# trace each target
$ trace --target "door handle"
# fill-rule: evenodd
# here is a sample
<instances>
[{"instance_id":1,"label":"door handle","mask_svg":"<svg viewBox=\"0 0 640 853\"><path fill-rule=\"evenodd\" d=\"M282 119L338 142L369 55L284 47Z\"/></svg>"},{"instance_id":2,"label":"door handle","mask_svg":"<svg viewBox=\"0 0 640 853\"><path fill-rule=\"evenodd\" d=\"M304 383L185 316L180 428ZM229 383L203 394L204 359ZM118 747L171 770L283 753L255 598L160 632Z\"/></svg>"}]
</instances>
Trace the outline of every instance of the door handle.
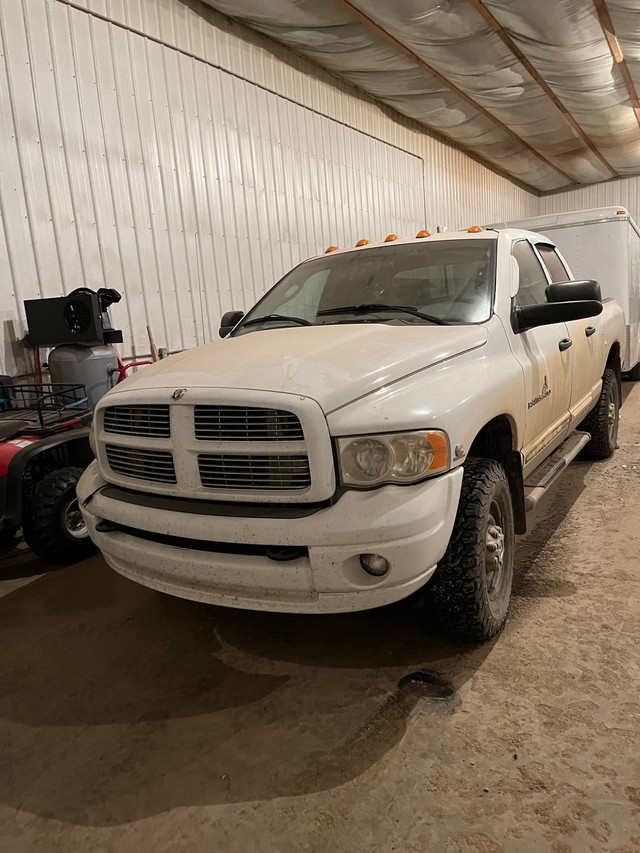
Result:
<instances>
[{"instance_id":1,"label":"door handle","mask_svg":"<svg viewBox=\"0 0 640 853\"><path fill-rule=\"evenodd\" d=\"M590 325L591 326L589 326L585 328L585 333L586 337L589 337L596 333L596 329L595 327Z\"/></svg>"},{"instance_id":2,"label":"door handle","mask_svg":"<svg viewBox=\"0 0 640 853\"><path fill-rule=\"evenodd\" d=\"M560 340L558 345L560 351L564 351L572 346L572 340L568 338L565 338Z\"/></svg>"}]
</instances>

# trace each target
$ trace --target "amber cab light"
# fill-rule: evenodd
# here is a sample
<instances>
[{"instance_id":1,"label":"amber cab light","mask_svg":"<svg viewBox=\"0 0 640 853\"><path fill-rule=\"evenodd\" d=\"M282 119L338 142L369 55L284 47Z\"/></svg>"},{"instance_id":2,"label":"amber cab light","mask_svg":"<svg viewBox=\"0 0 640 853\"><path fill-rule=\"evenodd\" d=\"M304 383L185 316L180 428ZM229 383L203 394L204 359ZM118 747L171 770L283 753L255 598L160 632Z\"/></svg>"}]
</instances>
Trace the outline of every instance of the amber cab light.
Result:
<instances>
[{"instance_id":1,"label":"amber cab light","mask_svg":"<svg viewBox=\"0 0 640 853\"><path fill-rule=\"evenodd\" d=\"M356 247L360 247L369 244L370 241L367 239L361 239L357 241L356 246Z\"/></svg>"},{"instance_id":2,"label":"amber cab light","mask_svg":"<svg viewBox=\"0 0 640 853\"><path fill-rule=\"evenodd\" d=\"M431 233L427 230L421 230L416 234L416 238L422 238L429 237Z\"/></svg>"},{"instance_id":3,"label":"amber cab light","mask_svg":"<svg viewBox=\"0 0 640 853\"><path fill-rule=\"evenodd\" d=\"M479 226L475 225L468 228L468 233L477 233L482 232L483 229Z\"/></svg>"},{"instance_id":4,"label":"amber cab light","mask_svg":"<svg viewBox=\"0 0 640 853\"><path fill-rule=\"evenodd\" d=\"M335 251L336 251L340 248L336 246L329 246L325 251L325 253L329 253Z\"/></svg>"},{"instance_id":5,"label":"amber cab light","mask_svg":"<svg viewBox=\"0 0 640 853\"><path fill-rule=\"evenodd\" d=\"M385 238L384 242L390 242L394 241L398 239L398 236L395 234L390 234Z\"/></svg>"}]
</instances>

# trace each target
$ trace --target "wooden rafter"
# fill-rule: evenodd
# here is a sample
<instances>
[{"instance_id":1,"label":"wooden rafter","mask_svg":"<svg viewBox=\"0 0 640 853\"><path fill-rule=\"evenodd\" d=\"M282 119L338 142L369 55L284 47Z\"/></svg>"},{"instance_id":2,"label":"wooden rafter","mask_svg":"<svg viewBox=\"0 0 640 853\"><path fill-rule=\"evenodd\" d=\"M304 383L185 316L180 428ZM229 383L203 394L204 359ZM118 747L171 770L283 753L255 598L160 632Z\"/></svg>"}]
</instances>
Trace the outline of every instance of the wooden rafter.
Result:
<instances>
[{"instance_id":1,"label":"wooden rafter","mask_svg":"<svg viewBox=\"0 0 640 853\"><path fill-rule=\"evenodd\" d=\"M621 48L614 29L605 0L593 0L594 5L607 42L613 58L617 65L626 87L639 127L640 127L640 104L638 100L638 96Z\"/></svg>"},{"instance_id":2,"label":"wooden rafter","mask_svg":"<svg viewBox=\"0 0 640 853\"><path fill-rule=\"evenodd\" d=\"M577 185L574 179L533 147L481 105L441 74L393 36L354 6L347 0L332 0L339 6L375 34L411 60L419 67L433 77L497 126L532 154L568 181L571 186L561 188L565 190L570 189Z\"/></svg>"},{"instance_id":3,"label":"wooden rafter","mask_svg":"<svg viewBox=\"0 0 640 853\"><path fill-rule=\"evenodd\" d=\"M592 152L603 164L614 177L619 177L618 173L611 166L550 87L513 40L503 28L501 24L486 7L481 0L467 0L500 38L505 45L513 54L554 104L567 122Z\"/></svg>"}]
</instances>

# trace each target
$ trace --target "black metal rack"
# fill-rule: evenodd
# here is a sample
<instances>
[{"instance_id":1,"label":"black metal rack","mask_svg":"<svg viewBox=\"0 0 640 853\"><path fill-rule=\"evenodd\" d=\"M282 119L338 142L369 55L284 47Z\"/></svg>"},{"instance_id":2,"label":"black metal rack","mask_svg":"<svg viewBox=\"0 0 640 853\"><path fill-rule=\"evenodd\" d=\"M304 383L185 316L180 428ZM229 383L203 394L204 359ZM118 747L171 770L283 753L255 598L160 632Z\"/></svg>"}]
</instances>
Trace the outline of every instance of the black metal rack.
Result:
<instances>
[{"instance_id":1,"label":"black metal rack","mask_svg":"<svg viewBox=\"0 0 640 853\"><path fill-rule=\"evenodd\" d=\"M30 432L36 432L80 422L90 411L85 385L50 383L0 385L0 420L18 420L27 422Z\"/></svg>"}]
</instances>

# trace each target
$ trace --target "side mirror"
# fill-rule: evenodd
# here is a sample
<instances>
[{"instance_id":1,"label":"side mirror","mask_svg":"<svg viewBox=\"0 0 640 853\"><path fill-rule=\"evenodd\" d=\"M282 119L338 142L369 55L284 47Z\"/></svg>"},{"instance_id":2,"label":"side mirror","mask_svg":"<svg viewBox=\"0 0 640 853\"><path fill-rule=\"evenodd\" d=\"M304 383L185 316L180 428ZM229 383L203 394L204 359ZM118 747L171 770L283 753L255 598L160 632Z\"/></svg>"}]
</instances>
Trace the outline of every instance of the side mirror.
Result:
<instances>
[{"instance_id":1,"label":"side mirror","mask_svg":"<svg viewBox=\"0 0 640 853\"><path fill-rule=\"evenodd\" d=\"M520 307L515 308L515 323L517 331L524 331L530 328L598 316L603 310L602 302L594 299L587 299L574 301L550 302Z\"/></svg>"},{"instance_id":2,"label":"side mirror","mask_svg":"<svg viewBox=\"0 0 640 853\"><path fill-rule=\"evenodd\" d=\"M225 313L220 321L219 336L222 338L226 337L240 321L244 316L244 312L237 310L233 310Z\"/></svg>"},{"instance_id":3,"label":"side mirror","mask_svg":"<svg viewBox=\"0 0 640 853\"><path fill-rule=\"evenodd\" d=\"M551 284L546 287L545 292L546 299L550 303L569 302L581 300L589 300L602 301L600 286L598 282L594 280L584 280L580 281L571 281Z\"/></svg>"}]
</instances>

